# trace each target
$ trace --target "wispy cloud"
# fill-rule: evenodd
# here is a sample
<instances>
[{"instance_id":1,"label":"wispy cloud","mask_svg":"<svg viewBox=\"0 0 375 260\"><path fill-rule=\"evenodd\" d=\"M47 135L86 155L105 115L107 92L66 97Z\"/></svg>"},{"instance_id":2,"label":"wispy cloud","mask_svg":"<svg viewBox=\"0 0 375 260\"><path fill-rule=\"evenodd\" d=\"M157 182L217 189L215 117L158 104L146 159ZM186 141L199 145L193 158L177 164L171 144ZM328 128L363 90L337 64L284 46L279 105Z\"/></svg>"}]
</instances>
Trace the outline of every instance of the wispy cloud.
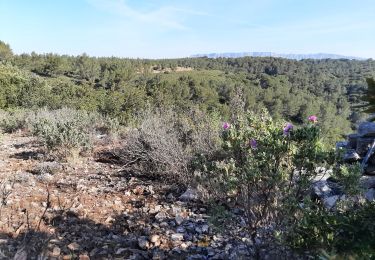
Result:
<instances>
[{"instance_id":1,"label":"wispy cloud","mask_svg":"<svg viewBox=\"0 0 375 260\"><path fill-rule=\"evenodd\" d=\"M198 11L171 6L162 6L153 10L149 11L139 11L132 7L124 0L85 0L90 4L102 10L109 12L114 13L121 16L132 19L136 21L166 28L180 30L187 30L191 28L183 24L183 20L188 16L204 16L208 15L207 13Z\"/></svg>"}]
</instances>

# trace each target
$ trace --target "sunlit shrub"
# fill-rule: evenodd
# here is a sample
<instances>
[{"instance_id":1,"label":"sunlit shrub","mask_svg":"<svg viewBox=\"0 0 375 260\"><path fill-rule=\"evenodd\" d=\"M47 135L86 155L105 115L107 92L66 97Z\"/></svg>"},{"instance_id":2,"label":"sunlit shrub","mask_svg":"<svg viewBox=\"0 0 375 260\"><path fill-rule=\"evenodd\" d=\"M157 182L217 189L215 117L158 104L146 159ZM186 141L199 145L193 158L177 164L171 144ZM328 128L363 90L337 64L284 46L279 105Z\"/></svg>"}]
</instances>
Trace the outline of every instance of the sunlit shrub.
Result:
<instances>
[{"instance_id":1,"label":"sunlit shrub","mask_svg":"<svg viewBox=\"0 0 375 260\"><path fill-rule=\"evenodd\" d=\"M205 185L210 194L224 198L232 198L242 205L245 211L250 232L255 243L260 230L272 227L276 229L282 226L287 226L296 221L296 215L309 190L312 178L316 175L315 167L323 165L328 157L320 141L320 133L316 117L310 118L308 123L298 128L289 123L274 121L265 111L257 116L250 113L234 122L226 122L222 126L223 153L222 158L215 161L206 161L201 170L201 183Z\"/></svg>"},{"instance_id":2,"label":"sunlit shrub","mask_svg":"<svg viewBox=\"0 0 375 260\"><path fill-rule=\"evenodd\" d=\"M335 257L325 259L375 259L375 222L372 220L375 213L375 203L366 202L362 205L358 205L345 209L347 210L329 211L319 207L306 207L303 216L300 220L290 231L285 238L288 244L294 248L303 251L308 250L318 254L322 252L323 257L335 255Z\"/></svg>"},{"instance_id":3,"label":"sunlit shrub","mask_svg":"<svg viewBox=\"0 0 375 260\"><path fill-rule=\"evenodd\" d=\"M164 109L155 111L149 110L143 113L141 122L138 127L127 132L123 139L123 148L116 152L119 156L125 168L143 174L153 177L160 177L165 181L171 183L178 183L187 186L192 185L193 178L190 169L190 165L194 154L207 152L215 150L219 143L219 131L215 119L200 111L190 111L186 114L178 114L172 110Z\"/></svg>"},{"instance_id":4,"label":"sunlit shrub","mask_svg":"<svg viewBox=\"0 0 375 260\"><path fill-rule=\"evenodd\" d=\"M64 108L62 109L50 111L45 109L38 110L35 114L29 117L29 121L31 122L31 129L33 134L38 137L47 149L52 152L56 152L63 157L69 156L72 152L76 152L80 153L91 149L95 135L100 134L110 134L117 131L118 125L117 121L106 118L96 113L95 113Z\"/></svg>"},{"instance_id":5,"label":"sunlit shrub","mask_svg":"<svg viewBox=\"0 0 375 260\"><path fill-rule=\"evenodd\" d=\"M2 110L0 113L0 128L6 133L11 133L15 132L19 130L23 130L28 129L29 126L28 121L29 112L25 110L21 109L16 109L18 110L6 111Z\"/></svg>"}]
</instances>

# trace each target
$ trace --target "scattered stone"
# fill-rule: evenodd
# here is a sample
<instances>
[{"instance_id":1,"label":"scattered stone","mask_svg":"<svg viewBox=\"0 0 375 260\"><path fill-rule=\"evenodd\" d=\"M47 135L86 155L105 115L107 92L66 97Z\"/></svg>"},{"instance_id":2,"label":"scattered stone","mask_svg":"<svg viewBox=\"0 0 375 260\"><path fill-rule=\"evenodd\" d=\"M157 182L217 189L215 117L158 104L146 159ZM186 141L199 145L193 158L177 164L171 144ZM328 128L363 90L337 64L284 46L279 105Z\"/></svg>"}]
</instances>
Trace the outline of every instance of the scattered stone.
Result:
<instances>
[{"instance_id":1,"label":"scattered stone","mask_svg":"<svg viewBox=\"0 0 375 260\"><path fill-rule=\"evenodd\" d=\"M162 206L160 205L154 205L156 206L149 210L150 215L151 214L154 214L159 212L161 210Z\"/></svg>"},{"instance_id":2,"label":"scattered stone","mask_svg":"<svg viewBox=\"0 0 375 260\"><path fill-rule=\"evenodd\" d=\"M57 246L56 245L53 249L52 254L54 256L59 256L61 252L61 249Z\"/></svg>"},{"instance_id":3,"label":"scattered stone","mask_svg":"<svg viewBox=\"0 0 375 260\"><path fill-rule=\"evenodd\" d=\"M368 166L365 168L365 174L370 175L375 175L375 165L372 164Z\"/></svg>"},{"instance_id":4,"label":"scattered stone","mask_svg":"<svg viewBox=\"0 0 375 260\"><path fill-rule=\"evenodd\" d=\"M160 236L158 235L152 235L150 239L150 242L154 244L155 246L159 246L160 244Z\"/></svg>"},{"instance_id":5,"label":"scattered stone","mask_svg":"<svg viewBox=\"0 0 375 260\"><path fill-rule=\"evenodd\" d=\"M161 260L166 259L166 258L165 254L161 251L159 250L157 250L153 252L153 254L152 259L155 260Z\"/></svg>"},{"instance_id":6,"label":"scattered stone","mask_svg":"<svg viewBox=\"0 0 375 260\"><path fill-rule=\"evenodd\" d=\"M105 223L111 223L115 221L115 219L110 216L105 220Z\"/></svg>"},{"instance_id":7,"label":"scattered stone","mask_svg":"<svg viewBox=\"0 0 375 260\"><path fill-rule=\"evenodd\" d=\"M375 123L371 122L361 122L358 127L358 131L357 131L360 136L365 137L375 137Z\"/></svg>"},{"instance_id":8,"label":"scattered stone","mask_svg":"<svg viewBox=\"0 0 375 260\"><path fill-rule=\"evenodd\" d=\"M84 255L79 255L79 260L90 260L90 257L88 255L82 254Z\"/></svg>"},{"instance_id":9,"label":"scattered stone","mask_svg":"<svg viewBox=\"0 0 375 260\"><path fill-rule=\"evenodd\" d=\"M180 227L177 227L176 231L179 233L184 233L186 231L184 227L182 226L178 226Z\"/></svg>"},{"instance_id":10,"label":"scattered stone","mask_svg":"<svg viewBox=\"0 0 375 260\"><path fill-rule=\"evenodd\" d=\"M161 222L160 225L161 228L165 228L169 227L169 224L166 222Z\"/></svg>"},{"instance_id":11,"label":"scattered stone","mask_svg":"<svg viewBox=\"0 0 375 260\"><path fill-rule=\"evenodd\" d=\"M342 149L346 149L348 147L349 143L348 141L340 141L336 143L336 150Z\"/></svg>"},{"instance_id":12,"label":"scattered stone","mask_svg":"<svg viewBox=\"0 0 375 260\"><path fill-rule=\"evenodd\" d=\"M160 222L162 222L162 221L167 219L168 217L168 216L165 212L161 211L155 215L155 219Z\"/></svg>"},{"instance_id":13,"label":"scattered stone","mask_svg":"<svg viewBox=\"0 0 375 260\"><path fill-rule=\"evenodd\" d=\"M360 179L360 183L363 188L368 189L375 188L375 176L362 176Z\"/></svg>"},{"instance_id":14,"label":"scattered stone","mask_svg":"<svg viewBox=\"0 0 375 260\"><path fill-rule=\"evenodd\" d=\"M204 224L201 228L202 232L204 233L208 233L209 229L209 226L206 224Z\"/></svg>"},{"instance_id":15,"label":"scattered stone","mask_svg":"<svg viewBox=\"0 0 375 260\"><path fill-rule=\"evenodd\" d=\"M148 237L141 236L143 237L139 237L138 240L138 244L140 248L145 250L149 248L149 242L147 238Z\"/></svg>"},{"instance_id":16,"label":"scattered stone","mask_svg":"<svg viewBox=\"0 0 375 260\"><path fill-rule=\"evenodd\" d=\"M331 209L335 206L337 201L339 198L339 196L337 195L332 196L328 197L323 200L323 204L327 209Z\"/></svg>"},{"instance_id":17,"label":"scattered stone","mask_svg":"<svg viewBox=\"0 0 375 260\"><path fill-rule=\"evenodd\" d=\"M170 192L167 196L167 199L170 200L174 200L175 198L173 194L171 193Z\"/></svg>"},{"instance_id":18,"label":"scattered stone","mask_svg":"<svg viewBox=\"0 0 375 260\"><path fill-rule=\"evenodd\" d=\"M347 150L343 157L344 162L348 163L352 163L360 160L361 158L358 153L354 150Z\"/></svg>"},{"instance_id":19,"label":"scattered stone","mask_svg":"<svg viewBox=\"0 0 375 260\"><path fill-rule=\"evenodd\" d=\"M189 188L178 198L182 201L195 201L199 199L199 196L197 190L190 188Z\"/></svg>"},{"instance_id":20,"label":"scattered stone","mask_svg":"<svg viewBox=\"0 0 375 260\"><path fill-rule=\"evenodd\" d=\"M323 198L327 197L332 194L332 190L329 186L326 180L321 180L314 183L313 184L313 195L319 198Z\"/></svg>"},{"instance_id":21,"label":"scattered stone","mask_svg":"<svg viewBox=\"0 0 375 260\"><path fill-rule=\"evenodd\" d=\"M129 249L124 248L120 248L116 250L118 251L115 252L116 255L120 255L127 251Z\"/></svg>"},{"instance_id":22,"label":"scattered stone","mask_svg":"<svg viewBox=\"0 0 375 260\"><path fill-rule=\"evenodd\" d=\"M197 254L195 254L190 256L186 259L191 260L203 260L207 259L205 255Z\"/></svg>"},{"instance_id":23,"label":"scattered stone","mask_svg":"<svg viewBox=\"0 0 375 260\"><path fill-rule=\"evenodd\" d=\"M177 225L181 225L183 223L184 219L181 215L176 215L175 220L175 221Z\"/></svg>"},{"instance_id":24,"label":"scattered stone","mask_svg":"<svg viewBox=\"0 0 375 260\"><path fill-rule=\"evenodd\" d=\"M180 213L182 212L182 208L181 207L174 204L171 206L172 214L175 216Z\"/></svg>"},{"instance_id":25,"label":"scattered stone","mask_svg":"<svg viewBox=\"0 0 375 260\"><path fill-rule=\"evenodd\" d=\"M67 246L69 250L70 249L72 251L76 251L80 249L80 245L78 243L74 242L72 243L71 243Z\"/></svg>"},{"instance_id":26,"label":"scattered stone","mask_svg":"<svg viewBox=\"0 0 375 260\"><path fill-rule=\"evenodd\" d=\"M356 149L357 147L357 141L359 137L359 135L357 134L350 134L347 136L348 142L348 148L351 149Z\"/></svg>"},{"instance_id":27,"label":"scattered stone","mask_svg":"<svg viewBox=\"0 0 375 260\"><path fill-rule=\"evenodd\" d=\"M360 156L364 157L369 149L374 140L374 138L358 138L357 143L356 151Z\"/></svg>"},{"instance_id":28,"label":"scattered stone","mask_svg":"<svg viewBox=\"0 0 375 260\"><path fill-rule=\"evenodd\" d=\"M369 189L365 194L365 198L369 201L373 201L375 198L375 189L373 188Z\"/></svg>"},{"instance_id":29,"label":"scattered stone","mask_svg":"<svg viewBox=\"0 0 375 260\"><path fill-rule=\"evenodd\" d=\"M28 255L26 250L25 247L20 247L17 251L13 259L14 260L26 260L28 259Z\"/></svg>"},{"instance_id":30,"label":"scattered stone","mask_svg":"<svg viewBox=\"0 0 375 260\"><path fill-rule=\"evenodd\" d=\"M171 239L174 241L182 241L184 239L184 235L180 233L174 233L173 235L172 233Z\"/></svg>"}]
</instances>

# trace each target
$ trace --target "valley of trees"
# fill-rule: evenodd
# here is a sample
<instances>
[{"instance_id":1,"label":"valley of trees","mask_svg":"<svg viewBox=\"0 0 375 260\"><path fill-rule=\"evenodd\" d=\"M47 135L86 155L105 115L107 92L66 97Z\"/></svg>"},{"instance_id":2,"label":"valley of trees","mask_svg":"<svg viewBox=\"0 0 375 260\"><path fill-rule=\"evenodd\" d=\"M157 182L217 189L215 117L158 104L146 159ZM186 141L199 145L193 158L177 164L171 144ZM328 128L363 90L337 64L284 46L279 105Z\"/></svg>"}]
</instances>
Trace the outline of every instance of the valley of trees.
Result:
<instances>
[{"instance_id":1,"label":"valley of trees","mask_svg":"<svg viewBox=\"0 0 375 260\"><path fill-rule=\"evenodd\" d=\"M358 102L358 95L367 89L366 78L375 76L375 61L371 60L362 61L350 60L307 60L297 61L278 58L251 58L226 59L191 58L156 60L130 59L110 57L106 58L89 57L85 54L76 57L63 55L33 53L29 54L14 55L9 45L0 42L0 109L47 107L53 109L68 107L99 112L105 115L118 118L122 124L132 124L138 112L148 107L174 107L182 112L188 108L197 108L209 113L219 113L224 119L230 116L230 102L236 90L240 89L244 97L246 109L257 112L266 107L273 117L285 119L299 125L307 115L316 114L319 118L326 142L331 143L341 138L342 134L348 133L355 122L361 118L361 114L350 109L352 105Z\"/></svg>"}]
</instances>

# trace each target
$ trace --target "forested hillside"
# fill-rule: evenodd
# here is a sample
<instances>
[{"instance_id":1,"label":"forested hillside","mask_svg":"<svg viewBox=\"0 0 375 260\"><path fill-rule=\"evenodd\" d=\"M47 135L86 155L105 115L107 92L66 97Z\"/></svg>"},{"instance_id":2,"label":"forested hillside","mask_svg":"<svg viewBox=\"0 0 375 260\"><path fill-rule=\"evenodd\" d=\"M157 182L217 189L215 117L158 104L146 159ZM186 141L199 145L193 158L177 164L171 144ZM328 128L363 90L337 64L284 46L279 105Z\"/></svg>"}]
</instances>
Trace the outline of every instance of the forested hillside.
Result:
<instances>
[{"instance_id":1,"label":"forested hillside","mask_svg":"<svg viewBox=\"0 0 375 260\"><path fill-rule=\"evenodd\" d=\"M260 111L263 107L267 108L273 117L287 119L299 125L307 115L315 114L319 116L325 135L329 140L337 138L350 130L351 122L355 123L359 115L351 110L351 105L357 102L356 95L366 89L366 78L375 76L375 62L371 60L362 61L346 60L309 60L297 61L278 58L251 58L225 59L191 58L167 60L150 60L115 58L102 58L90 57L84 54L78 57L49 54L33 54L12 55L3 51L0 78L1 85L0 108L6 109L19 107L30 108L47 106L54 109L66 106L98 112L114 117L118 117L122 123L130 123L136 114L148 105L157 107L173 106L180 110L193 107L209 112L216 112L225 117L230 115L230 101L237 89L243 91L247 110Z\"/></svg>"},{"instance_id":2,"label":"forested hillside","mask_svg":"<svg viewBox=\"0 0 375 260\"><path fill-rule=\"evenodd\" d=\"M360 160L375 162L371 153L374 148L375 123L363 122L357 134L349 135L348 142L341 142L333 149L334 143L348 134L365 115L358 108L359 103L370 109L373 105L372 91L375 65L374 60L293 60L269 57L223 58L190 58L155 60L42 54L14 54L9 45L0 41L0 160L3 166L0 173L0 258L35 259L114 259L305 259L313 258L336 259L374 259L375 240L373 216L374 212L375 176L362 174L374 171L360 164Z\"/></svg>"}]
</instances>

